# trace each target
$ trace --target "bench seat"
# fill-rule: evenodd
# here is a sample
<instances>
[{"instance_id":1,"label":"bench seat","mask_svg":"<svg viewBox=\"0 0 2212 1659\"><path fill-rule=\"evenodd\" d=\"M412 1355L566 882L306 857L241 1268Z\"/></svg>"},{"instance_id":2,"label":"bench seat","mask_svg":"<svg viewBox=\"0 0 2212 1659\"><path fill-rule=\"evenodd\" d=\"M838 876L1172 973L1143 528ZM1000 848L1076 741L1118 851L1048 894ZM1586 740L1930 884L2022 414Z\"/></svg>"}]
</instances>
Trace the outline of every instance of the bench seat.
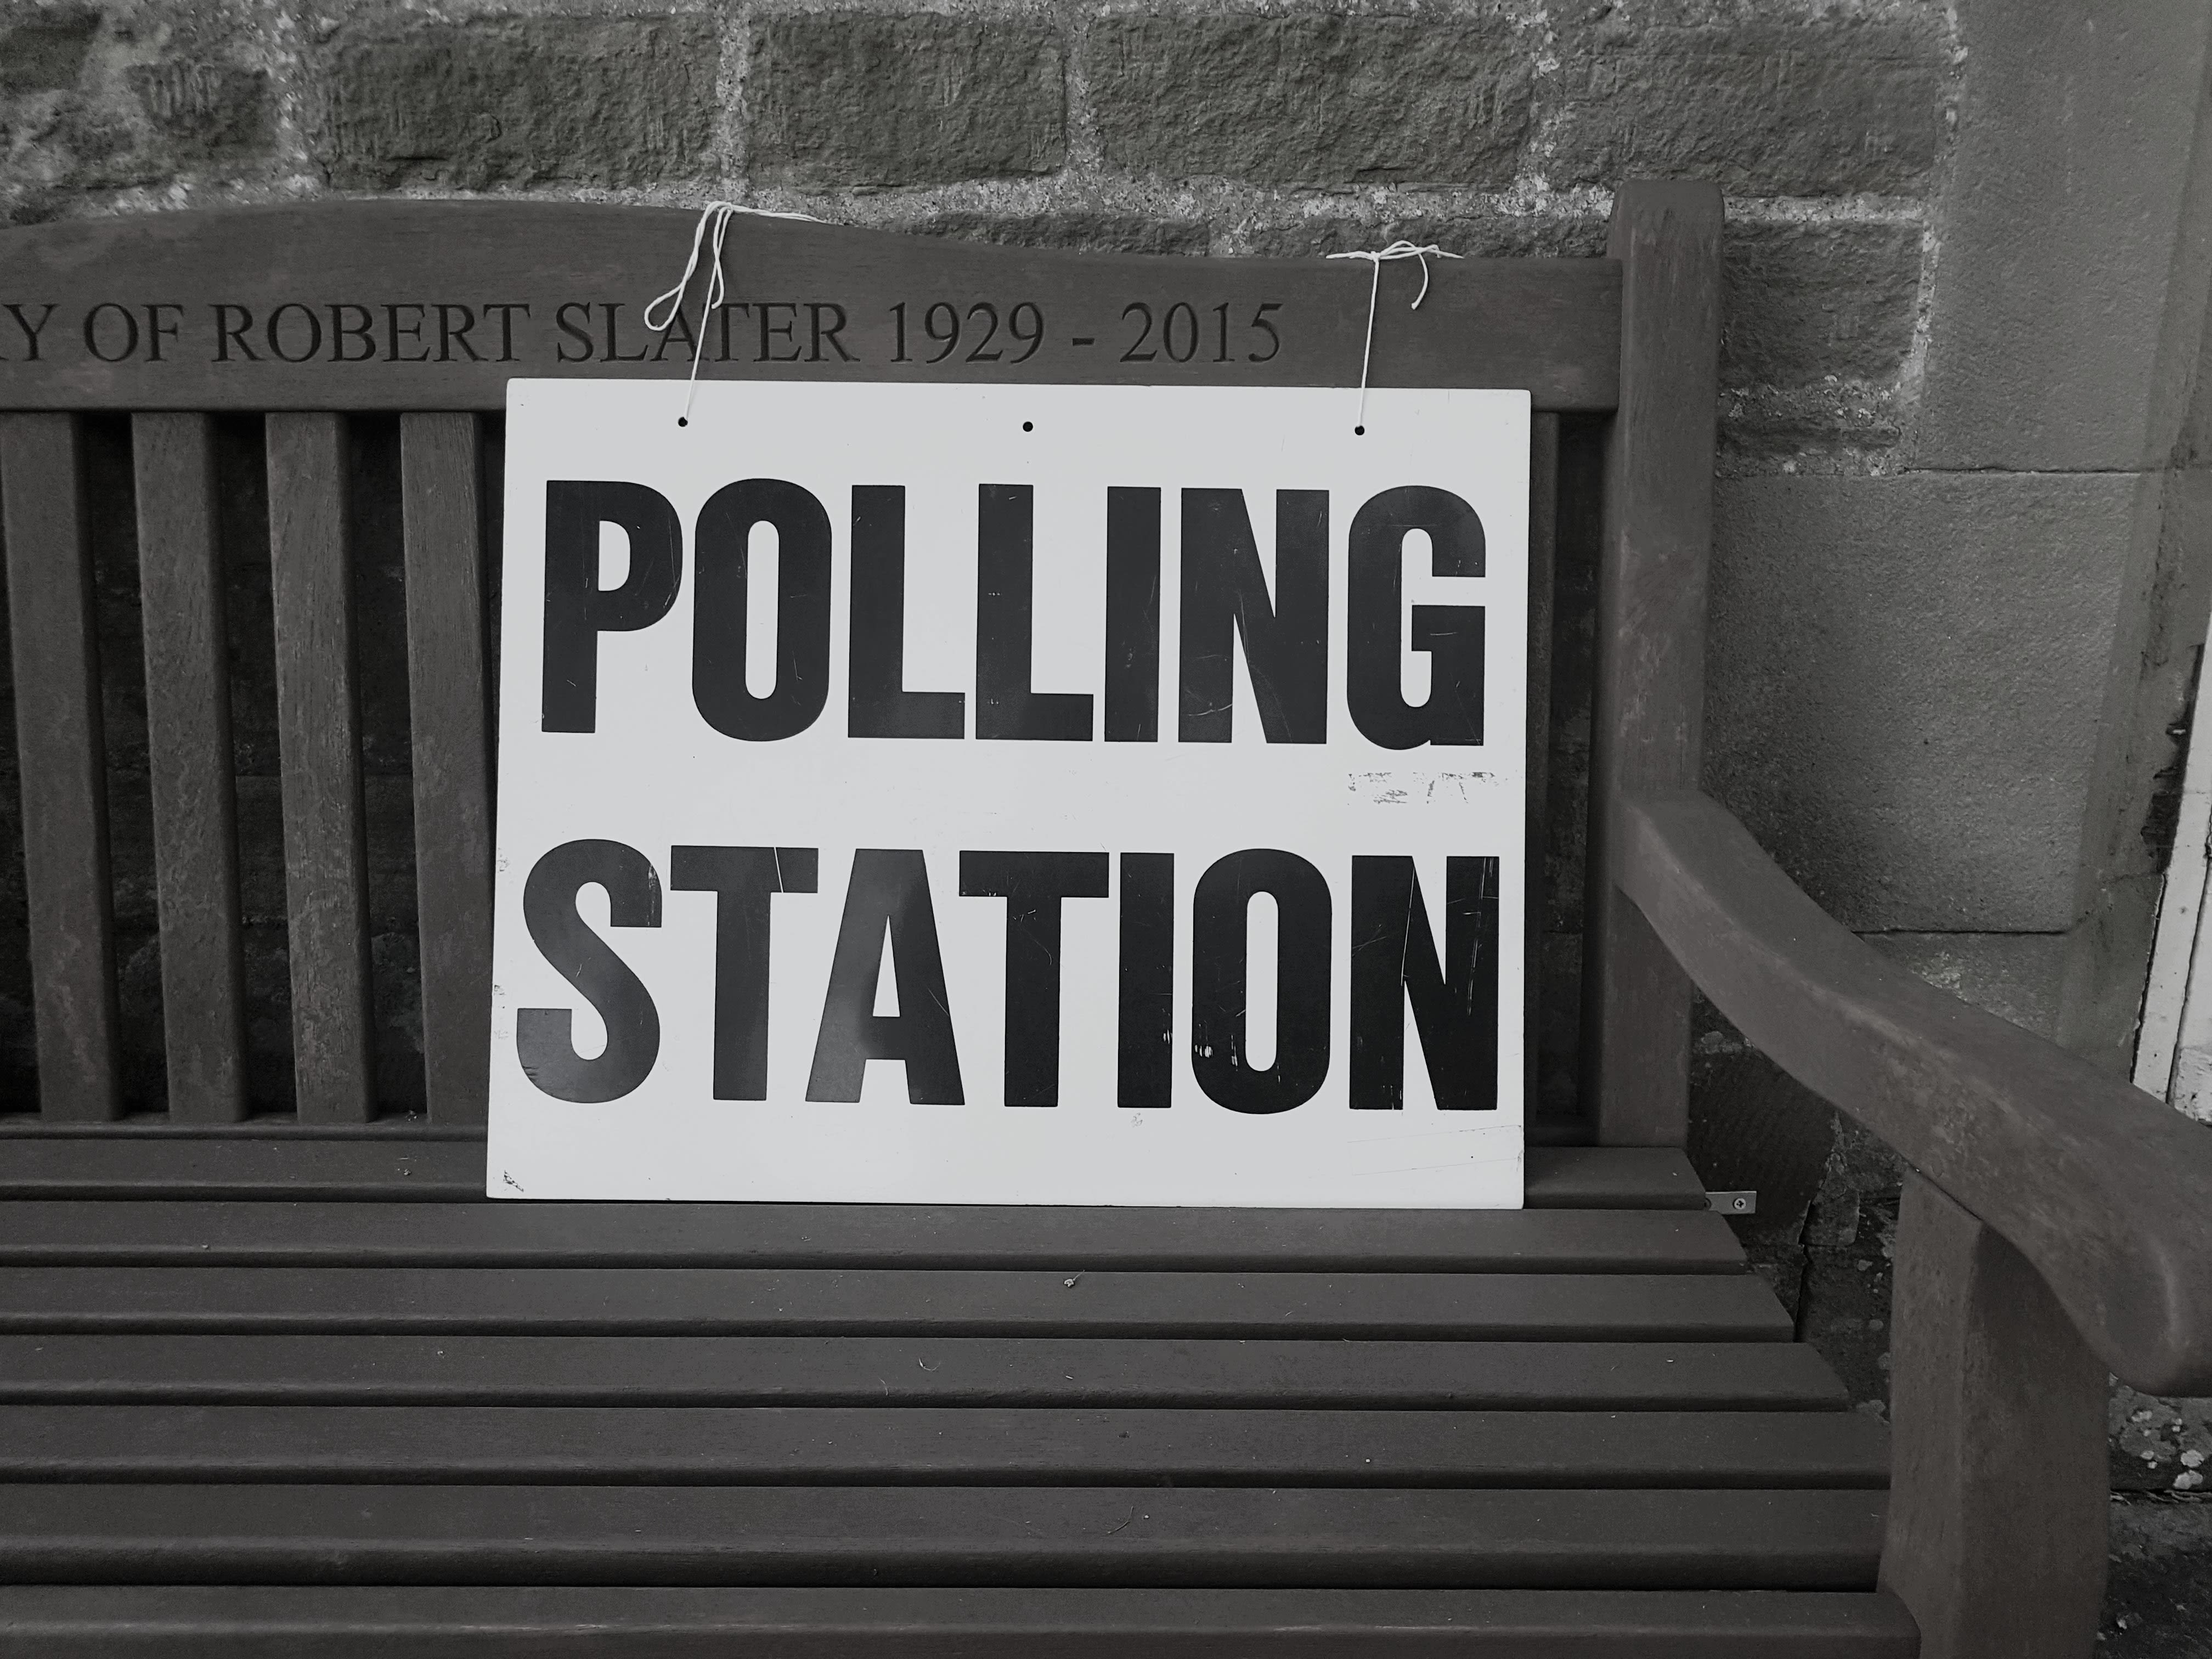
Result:
<instances>
[{"instance_id":1,"label":"bench seat","mask_svg":"<svg viewBox=\"0 0 2212 1659\"><path fill-rule=\"evenodd\" d=\"M1677 1151L1532 1148L1524 1212L1325 1212L494 1203L480 1198L481 1142L374 1131L298 1137L33 1130L0 1146L0 1654L280 1652L313 1632L316 1654L1099 1654L1144 1651L1908 1656L1912 1623L1875 1584L1888 1468L1885 1427L1859 1414L1758 1279Z\"/></svg>"}]
</instances>

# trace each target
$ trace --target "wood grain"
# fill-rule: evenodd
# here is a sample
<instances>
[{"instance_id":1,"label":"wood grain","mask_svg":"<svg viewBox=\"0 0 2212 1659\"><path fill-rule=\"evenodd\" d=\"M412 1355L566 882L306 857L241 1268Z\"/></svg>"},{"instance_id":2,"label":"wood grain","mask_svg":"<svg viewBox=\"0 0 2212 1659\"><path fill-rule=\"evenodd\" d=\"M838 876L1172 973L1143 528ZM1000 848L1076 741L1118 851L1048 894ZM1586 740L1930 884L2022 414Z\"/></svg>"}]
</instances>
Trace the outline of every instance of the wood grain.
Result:
<instances>
[{"instance_id":1,"label":"wood grain","mask_svg":"<svg viewBox=\"0 0 2212 1659\"><path fill-rule=\"evenodd\" d=\"M1907 1180L1898 1231L1891 1379L1897 1437L1895 1487L1881 1581L1910 1608L1922 1629L1922 1659L2075 1659L2094 1650L2106 1577L2109 1477L2106 1435L2107 1376L2033 1268L2004 1240L1921 1178Z\"/></svg>"},{"instance_id":2,"label":"wood grain","mask_svg":"<svg viewBox=\"0 0 2212 1659\"><path fill-rule=\"evenodd\" d=\"M2212 1217L2202 1198L2212 1187L2212 1136L2150 1097L2012 1024L1970 1007L1897 966L1820 911L1722 807L1700 795L1680 795L1630 802L1621 854L1626 893L1711 1000L1764 1054L1888 1142L1913 1167L2027 1257L2099 1356L2126 1382L2154 1394L2192 1395L2212 1391Z\"/></svg>"},{"instance_id":3,"label":"wood grain","mask_svg":"<svg viewBox=\"0 0 2212 1659\"><path fill-rule=\"evenodd\" d=\"M1687 1130L1688 981L1638 913L1620 896L1620 803L1630 792L1697 787L1704 694L1704 628L1711 531L1719 327L1721 194L1711 185L1636 182L1617 192L1608 252L1623 267L1621 398L1607 444L1603 532L1599 559L1584 957L1583 1091L1602 1144L1682 1146Z\"/></svg>"},{"instance_id":4,"label":"wood grain","mask_svg":"<svg viewBox=\"0 0 2212 1659\"><path fill-rule=\"evenodd\" d=\"M63 415L0 416L0 476L23 826L23 849L41 1113L50 1118L82 1121L112 1118L119 1110L117 996L109 872L104 738L92 571L80 435L75 418Z\"/></svg>"},{"instance_id":5,"label":"wood grain","mask_svg":"<svg viewBox=\"0 0 2212 1659\"><path fill-rule=\"evenodd\" d=\"M481 1138L423 1139L419 1124L406 1133L290 1127L279 1139L251 1124L218 1133L139 1130L132 1124L104 1129L98 1134L57 1134L30 1125L14 1133L0 1128L0 1197L402 1200L483 1200L485 1152ZM1531 1210L1706 1209L1702 1184L1676 1149L1530 1147L1526 1162L1525 1205Z\"/></svg>"},{"instance_id":6,"label":"wood grain","mask_svg":"<svg viewBox=\"0 0 2212 1659\"><path fill-rule=\"evenodd\" d=\"M267 422L272 586L276 635L276 678L284 817L295 1073L299 1116L304 1121L359 1121L373 1115L368 946L345 433L342 416L331 414L279 414Z\"/></svg>"},{"instance_id":7,"label":"wood grain","mask_svg":"<svg viewBox=\"0 0 2212 1659\"><path fill-rule=\"evenodd\" d=\"M1747 1274L1355 1273L969 1270L669 1268L210 1267L0 1267L0 1330L20 1332L492 1333L686 1334L1052 1334L1524 1340L1790 1340L1793 1325L1759 1280Z\"/></svg>"},{"instance_id":8,"label":"wood grain","mask_svg":"<svg viewBox=\"0 0 2212 1659\"><path fill-rule=\"evenodd\" d=\"M1882 1518L1881 1494L1863 1491L1255 1491L1145 1486L1121 1488L233 1486L214 1504L205 1486L52 1483L15 1486L0 1513L0 1580L17 1582L617 1583L1133 1585L1872 1589Z\"/></svg>"},{"instance_id":9,"label":"wood grain","mask_svg":"<svg viewBox=\"0 0 2212 1659\"><path fill-rule=\"evenodd\" d=\"M1555 609L1554 574L1559 507L1559 416L1538 413L1531 423L1528 580L1528 615L1526 737L1523 1024L1524 1117L1534 1118L1540 1114L1539 1055L1541 1024L1546 921L1548 912L1547 841L1548 766L1552 737L1551 684Z\"/></svg>"},{"instance_id":10,"label":"wood grain","mask_svg":"<svg viewBox=\"0 0 2212 1659\"><path fill-rule=\"evenodd\" d=\"M1808 1346L1781 1342L1409 1341L1285 1339L952 1337L374 1336L159 1334L0 1335L0 1400L21 1403L281 1403L324 1405L897 1406L902 1405L1342 1407L1841 1412L1848 1402L1841 1382Z\"/></svg>"},{"instance_id":11,"label":"wood grain","mask_svg":"<svg viewBox=\"0 0 2212 1659\"><path fill-rule=\"evenodd\" d=\"M689 348L645 334L638 313L681 270L697 216L686 210L576 203L356 201L64 222L0 232L0 289L58 306L39 361L10 363L9 398L16 407L240 410L497 410L515 375L684 378ZM733 285L727 362L720 325L711 325L702 377L1351 386L1358 383L1367 312L1367 271L1323 258L1211 260L1008 247L743 216L732 224L725 261ZM1619 355L1619 271L1602 259L1440 261L1416 325L1376 331L1374 385L1526 387L1546 410L1601 410L1614 403ZM1159 321L1177 303L1192 307L1203 344L1177 362L1152 329L1152 357L1133 358L1142 305ZM83 345L85 315L100 305L127 308L141 348L118 362L102 362ZM957 305L961 346L934 366L924 319L937 302ZM1024 360L1012 335L1013 307L1039 307L1042 344ZM152 362L149 306L175 331ZM898 361L895 305L907 305L908 351ZM1001 325L990 343L975 305L994 306ZM103 313L110 352L120 343L123 319ZM1279 348L1252 321L1263 303ZM834 343L815 334L842 316Z\"/></svg>"},{"instance_id":12,"label":"wood grain","mask_svg":"<svg viewBox=\"0 0 2212 1659\"><path fill-rule=\"evenodd\" d=\"M1002 1267L1462 1272L1741 1273L1745 1256L1727 1222L1716 1213L1656 1211L1263 1211L1182 1208L647 1203L206 1202L19 1200L0 1207L0 1265L452 1266Z\"/></svg>"},{"instance_id":13,"label":"wood grain","mask_svg":"<svg viewBox=\"0 0 2212 1659\"><path fill-rule=\"evenodd\" d=\"M329 1483L781 1485L1124 1485L1427 1488L1880 1488L1888 1481L1888 1438L1883 1425L1855 1413L1480 1412L1241 1409L820 1408L0 1406L0 1481L71 1480Z\"/></svg>"},{"instance_id":14,"label":"wood grain","mask_svg":"<svg viewBox=\"0 0 2212 1659\"><path fill-rule=\"evenodd\" d=\"M167 1659L297 1659L301 1630L313 1629L315 1659L381 1659L407 1650L484 1659L536 1659L568 1646L579 1629L592 1632L592 1654L611 1659L1119 1659L1138 1651L1158 1659L1360 1659L1443 1654L1493 1659L1914 1659L1913 1622L1893 1597L1876 1593L1804 1592L1039 1589L356 1588L260 1586L0 1586L0 1654L6 1659L106 1659L122 1649Z\"/></svg>"},{"instance_id":15,"label":"wood grain","mask_svg":"<svg viewBox=\"0 0 2212 1659\"><path fill-rule=\"evenodd\" d=\"M217 532L212 431L208 416L196 414L148 414L132 419L150 780L154 813L168 1110L177 1119L231 1121L245 1116L243 976L223 580Z\"/></svg>"},{"instance_id":16,"label":"wood grain","mask_svg":"<svg viewBox=\"0 0 2212 1659\"><path fill-rule=\"evenodd\" d=\"M477 422L473 416L410 414L402 418L402 453L411 750L421 958L423 1058L429 1114L440 1122L482 1122L487 1109L491 981L491 806L484 616L484 575Z\"/></svg>"}]
</instances>

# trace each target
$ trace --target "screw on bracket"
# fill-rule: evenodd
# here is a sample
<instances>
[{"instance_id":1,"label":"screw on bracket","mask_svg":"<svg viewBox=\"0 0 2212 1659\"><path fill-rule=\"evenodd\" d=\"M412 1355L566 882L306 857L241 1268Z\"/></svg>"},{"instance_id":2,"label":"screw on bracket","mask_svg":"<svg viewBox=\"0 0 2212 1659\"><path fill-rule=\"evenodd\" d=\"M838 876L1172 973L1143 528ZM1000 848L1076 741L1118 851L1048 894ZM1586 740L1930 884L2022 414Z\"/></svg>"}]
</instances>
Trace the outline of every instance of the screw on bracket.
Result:
<instances>
[{"instance_id":1,"label":"screw on bracket","mask_svg":"<svg viewBox=\"0 0 2212 1659\"><path fill-rule=\"evenodd\" d=\"M1757 1194L1755 1190L1741 1191L1715 1191L1705 1194L1711 1209L1731 1216L1749 1216L1757 1212Z\"/></svg>"}]
</instances>

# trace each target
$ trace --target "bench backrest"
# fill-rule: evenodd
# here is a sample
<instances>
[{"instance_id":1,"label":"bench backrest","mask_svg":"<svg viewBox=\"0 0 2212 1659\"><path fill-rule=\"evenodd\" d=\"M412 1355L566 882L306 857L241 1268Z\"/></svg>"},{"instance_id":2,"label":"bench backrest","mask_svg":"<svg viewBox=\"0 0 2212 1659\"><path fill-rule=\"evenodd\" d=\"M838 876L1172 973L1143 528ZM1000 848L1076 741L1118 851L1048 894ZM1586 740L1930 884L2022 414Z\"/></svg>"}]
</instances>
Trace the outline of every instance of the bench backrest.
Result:
<instances>
[{"instance_id":1,"label":"bench backrest","mask_svg":"<svg viewBox=\"0 0 2212 1659\"><path fill-rule=\"evenodd\" d=\"M489 959L489 550L495 545L498 416L510 376L683 376L689 343L647 332L640 313L678 270L695 223L690 212L567 204L362 202L76 222L0 234L0 527L4 536L40 1121L235 1124L249 1116L248 1018L223 542L267 534L295 1114L255 1115L255 1129L366 1123L380 1116L372 992L372 870L364 790L362 674L395 629L364 614L348 416L395 416L425 1101L431 1121L464 1130L483 1116ZM1537 411L1532 485L1531 945L1539 944L1562 418L1603 448L1591 720L1581 1106L1575 1118L1531 1118L1539 1137L1679 1146L1684 1134L1687 986L1611 879L1612 805L1624 788L1695 783L1718 335L1718 193L1700 185L1624 186L1607 259L1437 262L1419 317L1402 315L1414 273L1386 274L1371 368L1375 385L1526 387ZM704 374L750 378L1322 386L1355 384L1368 322L1369 268L1317 260L1202 260L986 246L745 216L728 233L729 300L706 325ZM112 415L129 416L161 994L165 1115L145 1119L125 1076L91 526L120 479L97 479L90 433ZM223 416L264 416L265 521L238 528L217 483Z\"/></svg>"}]
</instances>

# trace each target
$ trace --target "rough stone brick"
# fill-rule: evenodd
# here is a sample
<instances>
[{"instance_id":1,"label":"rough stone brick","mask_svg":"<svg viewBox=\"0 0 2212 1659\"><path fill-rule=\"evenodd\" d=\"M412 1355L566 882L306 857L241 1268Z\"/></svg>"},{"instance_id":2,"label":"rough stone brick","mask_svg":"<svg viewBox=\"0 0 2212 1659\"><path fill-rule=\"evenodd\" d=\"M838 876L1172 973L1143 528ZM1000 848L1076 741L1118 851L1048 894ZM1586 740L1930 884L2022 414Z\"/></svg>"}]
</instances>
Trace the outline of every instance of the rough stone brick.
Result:
<instances>
[{"instance_id":1,"label":"rough stone brick","mask_svg":"<svg viewBox=\"0 0 2212 1659\"><path fill-rule=\"evenodd\" d=\"M1848 380L1832 385L1741 387L1723 391L1717 471L1726 477L1786 470L1803 473L1861 474L1872 470L1870 463L1893 455L1903 436L1898 389L1893 386Z\"/></svg>"},{"instance_id":2,"label":"rough stone brick","mask_svg":"<svg viewBox=\"0 0 2212 1659\"><path fill-rule=\"evenodd\" d=\"M327 101L314 149L335 184L359 189L433 183L468 189L547 182L613 185L659 182L695 171L708 139L718 47L712 21L699 16L503 18L410 27L392 17L339 37L326 54Z\"/></svg>"},{"instance_id":3,"label":"rough stone brick","mask_svg":"<svg viewBox=\"0 0 2212 1659\"><path fill-rule=\"evenodd\" d=\"M1767 477L1723 482L1718 489L1707 684L1707 781L1790 871L1847 925L1870 930L2056 932L2071 924L2073 878L2108 653L2131 533L2136 481L2127 477L1923 474L1871 478Z\"/></svg>"},{"instance_id":4,"label":"rough stone brick","mask_svg":"<svg viewBox=\"0 0 2212 1659\"><path fill-rule=\"evenodd\" d=\"M979 20L935 15L826 13L769 18L753 31L748 91L750 152L753 173L763 180L815 185L896 185L1050 173L1061 167L1066 155L1065 50L1057 32L1047 25L1009 19Z\"/></svg>"},{"instance_id":5,"label":"rough stone brick","mask_svg":"<svg viewBox=\"0 0 2212 1659\"><path fill-rule=\"evenodd\" d=\"M1938 215L1944 252L1931 307L1924 398L1915 464L1938 468L2046 470L2125 469L2164 465L2180 433L2193 378L2202 397L2212 377L2190 373L2203 330L2212 258L2204 233L2203 97L2212 43L2212 10L2199 3L2112 9L2095 0L1970 0L1959 6L1960 40L1967 52L1957 143Z\"/></svg>"},{"instance_id":6,"label":"rough stone brick","mask_svg":"<svg viewBox=\"0 0 2212 1659\"><path fill-rule=\"evenodd\" d=\"M1091 95L1105 160L1133 173L1178 178L1216 175L1267 182L1315 184L1433 182L1502 188L1514 179L1528 126L1534 42L1503 21L1335 16L1105 17L1091 25L1086 58Z\"/></svg>"},{"instance_id":7,"label":"rough stone brick","mask_svg":"<svg viewBox=\"0 0 2212 1659\"><path fill-rule=\"evenodd\" d=\"M87 191L158 185L182 177L240 177L274 163L268 79L253 64L263 47L249 0L115 0L106 7L0 6L0 222L27 223L68 210L73 198Z\"/></svg>"},{"instance_id":8,"label":"rough stone brick","mask_svg":"<svg viewBox=\"0 0 2212 1659\"><path fill-rule=\"evenodd\" d=\"M1253 228L1239 239L1243 250L1261 257L1312 257L1358 249L1376 249L1401 239L1471 258L1593 257L1603 254L1607 230L1602 220L1505 215L1461 216L1413 215L1379 220L1322 217Z\"/></svg>"},{"instance_id":9,"label":"rough stone brick","mask_svg":"<svg viewBox=\"0 0 2212 1659\"><path fill-rule=\"evenodd\" d=\"M13 93L74 89L78 84L101 18L89 7L61 7L28 10L6 27L0 27L0 92Z\"/></svg>"},{"instance_id":10,"label":"rough stone brick","mask_svg":"<svg viewBox=\"0 0 2212 1659\"><path fill-rule=\"evenodd\" d=\"M1204 222L1099 212L1062 212L1024 216L1005 216L978 212L942 213L915 227L921 234L1007 246L1156 254L1202 255L1209 252L1211 234Z\"/></svg>"},{"instance_id":11,"label":"rough stone brick","mask_svg":"<svg viewBox=\"0 0 2212 1659\"><path fill-rule=\"evenodd\" d=\"M1869 942L1890 959L1938 988L2038 1035L2051 1037L2057 1026L2065 951L2064 936L2056 933L1885 933L1869 935Z\"/></svg>"},{"instance_id":12,"label":"rough stone brick","mask_svg":"<svg viewBox=\"0 0 2212 1659\"><path fill-rule=\"evenodd\" d=\"M173 153L185 164L214 161L266 148L270 136L269 78L265 72L228 63L173 60L135 68L129 76L148 120L167 138Z\"/></svg>"},{"instance_id":13,"label":"rough stone brick","mask_svg":"<svg viewBox=\"0 0 2212 1659\"><path fill-rule=\"evenodd\" d=\"M1921 263L1919 228L1911 223L1816 222L1739 223L1729 227L1723 242L1722 381L1724 386L1801 385L1829 377L1886 382L1898 375L1911 343Z\"/></svg>"},{"instance_id":14,"label":"rough stone brick","mask_svg":"<svg viewBox=\"0 0 2212 1659\"><path fill-rule=\"evenodd\" d=\"M1909 192L1923 183L1942 134L1947 57L1933 16L1873 18L1835 13L1792 21L1699 21L1679 9L1648 6L1603 8L1601 21L1560 31L1561 67L1548 171L1552 185L1612 185L1632 176L1681 176L1715 179L1730 194L1806 195L1855 191Z\"/></svg>"}]
</instances>

